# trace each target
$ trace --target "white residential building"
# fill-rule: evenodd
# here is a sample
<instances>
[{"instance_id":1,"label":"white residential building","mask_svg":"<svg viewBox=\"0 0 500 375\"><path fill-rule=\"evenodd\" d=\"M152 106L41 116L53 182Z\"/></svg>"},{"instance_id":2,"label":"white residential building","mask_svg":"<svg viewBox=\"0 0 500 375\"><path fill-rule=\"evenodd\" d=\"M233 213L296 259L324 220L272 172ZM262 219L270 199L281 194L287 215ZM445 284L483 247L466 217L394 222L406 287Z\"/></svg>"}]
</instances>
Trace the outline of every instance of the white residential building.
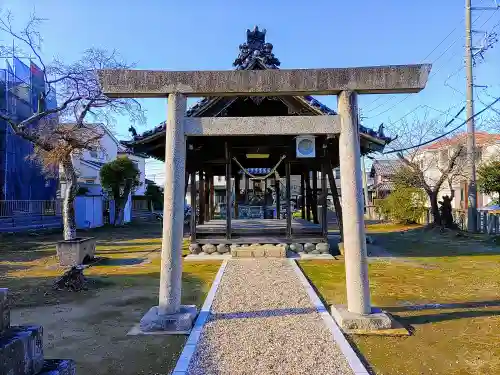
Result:
<instances>
[{"instance_id":1,"label":"white residential building","mask_svg":"<svg viewBox=\"0 0 500 375\"><path fill-rule=\"evenodd\" d=\"M98 195L102 194L102 189L100 181L100 170L104 164L116 159L119 156L127 156L136 164L140 172L140 180L141 184L133 193L133 195L144 195L145 189L145 157L141 155L133 154L124 146L116 138L104 125L95 124L101 128L104 134L100 140L99 150L95 151L84 150L83 152L72 156L73 164L77 174L79 185L88 189L88 194L94 195ZM64 197L64 179L61 177L61 197ZM63 176L62 170L59 175Z\"/></svg>"},{"instance_id":2,"label":"white residential building","mask_svg":"<svg viewBox=\"0 0 500 375\"><path fill-rule=\"evenodd\" d=\"M415 156L415 160L419 162L428 183L432 186L439 179L442 174L441 169L448 165L450 159L455 153L459 146L465 147L466 134L462 133L450 139L445 139L435 142L424 148ZM500 159L500 134L493 134L485 132L476 132L476 166L478 167L483 163ZM457 169L459 173L454 176L452 180L452 188L455 194L452 203L453 208L467 208L467 183L465 178L466 170L465 166L466 162L465 154L462 154L457 163L459 167ZM478 191L478 208L488 205L495 197L483 194ZM443 195L451 196L451 191L447 180L442 185L439 194L439 201Z\"/></svg>"}]
</instances>

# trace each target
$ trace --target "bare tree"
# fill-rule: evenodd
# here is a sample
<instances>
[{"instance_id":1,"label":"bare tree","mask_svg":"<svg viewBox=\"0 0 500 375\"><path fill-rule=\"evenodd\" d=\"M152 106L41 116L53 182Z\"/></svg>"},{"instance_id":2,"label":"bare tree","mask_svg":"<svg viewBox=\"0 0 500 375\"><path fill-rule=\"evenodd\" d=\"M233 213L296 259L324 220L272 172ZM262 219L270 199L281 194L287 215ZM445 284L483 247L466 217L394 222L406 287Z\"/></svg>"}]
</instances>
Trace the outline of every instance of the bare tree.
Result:
<instances>
[{"instance_id":1,"label":"bare tree","mask_svg":"<svg viewBox=\"0 0 500 375\"><path fill-rule=\"evenodd\" d=\"M40 52L42 38L37 29L43 20L33 15L23 29L15 30L12 25L12 15L8 13L0 18L0 30L13 38L36 57L36 62L41 68L46 83L45 88L38 99L38 110L26 119L19 119L6 112L0 112L0 118L6 121L17 135L33 143L35 151L33 157L48 171L61 170L66 183L63 206L64 240L76 239L76 227L73 203L78 190L77 177L72 158L86 150L96 151L101 147L99 142L104 134L102 126L111 126L117 115L128 115L131 122L142 122L145 118L139 102L129 99L110 99L103 94L97 75L98 69L122 69L131 67L121 61L117 53L94 48L86 50L80 60L70 64L57 59L47 66ZM58 105L53 108L48 108L48 100L51 95L56 95Z\"/></svg>"},{"instance_id":2,"label":"bare tree","mask_svg":"<svg viewBox=\"0 0 500 375\"><path fill-rule=\"evenodd\" d=\"M435 224L440 225L442 221L438 201L440 192L446 182L450 190L450 199L454 198L454 190L453 185L464 178L466 171L465 138L455 132L442 136L447 133L446 123L441 123L437 120L429 119L426 113L421 119L415 118L409 122L404 119L391 127L390 131L398 137L391 143L392 153L396 155L402 163L402 167L398 169L392 180L396 184L424 189L428 197L433 218ZM426 142L436 138L440 138L430 144Z\"/></svg>"}]
</instances>

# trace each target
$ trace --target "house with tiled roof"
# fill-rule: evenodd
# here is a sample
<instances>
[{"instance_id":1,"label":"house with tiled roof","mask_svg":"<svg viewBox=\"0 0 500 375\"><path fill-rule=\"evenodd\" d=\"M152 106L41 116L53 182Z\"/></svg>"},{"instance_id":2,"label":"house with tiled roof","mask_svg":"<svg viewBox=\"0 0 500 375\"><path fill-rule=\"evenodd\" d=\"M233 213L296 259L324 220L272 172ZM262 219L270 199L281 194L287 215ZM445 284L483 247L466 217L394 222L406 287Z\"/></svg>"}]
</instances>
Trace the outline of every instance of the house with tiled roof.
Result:
<instances>
[{"instance_id":1,"label":"house with tiled roof","mask_svg":"<svg viewBox=\"0 0 500 375\"><path fill-rule=\"evenodd\" d=\"M371 192L371 196L369 201L373 201L375 199L382 199L389 195L394 189L394 185L392 179L395 174L402 166L402 162L398 159L388 159L386 160L375 160L372 165L370 172L370 176L373 180L373 184L369 188L369 196Z\"/></svg>"},{"instance_id":2,"label":"house with tiled roof","mask_svg":"<svg viewBox=\"0 0 500 375\"><path fill-rule=\"evenodd\" d=\"M439 140L421 148L416 155L415 159L420 165L426 179L431 183L439 178L441 175L440 169L444 168L448 163L452 155L456 152L459 147L465 147L467 135L464 131L452 137ZM494 160L500 159L500 134L481 131L475 131L476 158L476 168L482 164ZM467 198L468 194L468 188L466 180L466 153L459 156L457 163L458 167L452 180L452 188L454 191L454 199L452 203L454 208L466 209L468 206ZM478 192L477 199L477 209L487 205L493 201L494 197ZM443 196L452 194L449 184L445 182L440 190L439 199Z\"/></svg>"}]
</instances>

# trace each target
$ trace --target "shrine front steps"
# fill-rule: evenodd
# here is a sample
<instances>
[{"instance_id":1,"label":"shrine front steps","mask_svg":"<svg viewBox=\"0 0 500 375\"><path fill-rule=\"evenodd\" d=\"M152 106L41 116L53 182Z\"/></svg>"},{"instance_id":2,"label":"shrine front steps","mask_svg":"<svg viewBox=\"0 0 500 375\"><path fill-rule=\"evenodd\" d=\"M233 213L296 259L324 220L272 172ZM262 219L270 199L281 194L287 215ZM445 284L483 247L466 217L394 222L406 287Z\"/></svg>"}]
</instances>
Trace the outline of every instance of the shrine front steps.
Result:
<instances>
[{"instance_id":1,"label":"shrine front steps","mask_svg":"<svg viewBox=\"0 0 500 375\"><path fill-rule=\"evenodd\" d=\"M230 251L233 258L287 258L287 246L283 244L283 245L264 244L262 245L258 244L254 244L249 246L237 246L239 247L232 246Z\"/></svg>"}]
</instances>

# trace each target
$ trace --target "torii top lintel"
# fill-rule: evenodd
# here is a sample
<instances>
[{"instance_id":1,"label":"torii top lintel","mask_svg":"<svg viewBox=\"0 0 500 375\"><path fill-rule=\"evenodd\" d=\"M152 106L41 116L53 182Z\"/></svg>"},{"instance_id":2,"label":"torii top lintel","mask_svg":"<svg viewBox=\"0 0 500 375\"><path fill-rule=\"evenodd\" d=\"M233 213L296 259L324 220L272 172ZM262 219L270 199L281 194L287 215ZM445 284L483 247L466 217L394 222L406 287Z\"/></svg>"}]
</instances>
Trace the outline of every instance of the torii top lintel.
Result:
<instances>
[{"instance_id":1,"label":"torii top lintel","mask_svg":"<svg viewBox=\"0 0 500 375\"><path fill-rule=\"evenodd\" d=\"M329 95L335 95L348 89L363 94L374 94L415 93L425 88L431 68L431 64L416 64L414 65L404 65L346 68L298 69L242 70L220 71L163 71L141 70L100 70L98 74L104 93L110 97L136 98L147 97L164 97L171 93L179 93L193 97L230 96Z\"/></svg>"}]
</instances>

